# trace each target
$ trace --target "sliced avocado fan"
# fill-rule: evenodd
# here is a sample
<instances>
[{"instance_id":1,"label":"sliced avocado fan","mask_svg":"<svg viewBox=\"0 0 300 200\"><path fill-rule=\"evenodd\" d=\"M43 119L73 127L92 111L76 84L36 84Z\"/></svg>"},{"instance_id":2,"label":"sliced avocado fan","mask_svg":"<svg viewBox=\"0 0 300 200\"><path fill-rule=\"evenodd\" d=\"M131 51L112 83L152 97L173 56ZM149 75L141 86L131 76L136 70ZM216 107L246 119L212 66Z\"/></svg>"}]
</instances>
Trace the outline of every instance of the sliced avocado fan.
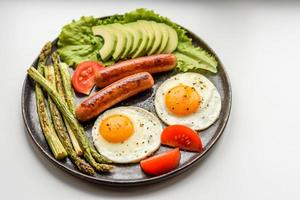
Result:
<instances>
[{"instance_id":1,"label":"sliced avocado fan","mask_svg":"<svg viewBox=\"0 0 300 200\"><path fill-rule=\"evenodd\" d=\"M99 52L100 56L103 61L108 61L112 57L115 62L121 59L134 58L146 55L150 55L164 53L171 53L176 50L178 43L178 36L176 31L171 27L163 23L158 23L154 21L138 20L138 21L125 24L115 23L106 25L96 26L92 27L93 34L98 35L102 37L104 41L103 45Z\"/></svg>"},{"instance_id":2,"label":"sliced avocado fan","mask_svg":"<svg viewBox=\"0 0 300 200\"><path fill-rule=\"evenodd\" d=\"M104 45L102 47L99 51L100 56L103 61L105 61L109 59L113 53L116 46L116 42L117 42L115 34L114 34L111 32L109 27L102 25L100 26L96 26L92 27L92 30L94 35L98 35L102 37L104 41Z\"/></svg>"}]
</instances>

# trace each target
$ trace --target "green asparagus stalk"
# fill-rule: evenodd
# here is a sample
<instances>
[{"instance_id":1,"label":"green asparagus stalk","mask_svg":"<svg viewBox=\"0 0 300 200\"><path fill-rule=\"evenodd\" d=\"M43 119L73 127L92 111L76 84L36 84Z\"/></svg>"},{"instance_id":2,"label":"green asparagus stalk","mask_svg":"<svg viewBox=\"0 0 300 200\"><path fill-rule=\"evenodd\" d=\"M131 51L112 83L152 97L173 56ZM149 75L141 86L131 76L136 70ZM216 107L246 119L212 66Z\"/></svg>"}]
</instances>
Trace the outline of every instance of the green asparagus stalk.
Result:
<instances>
[{"instance_id":1,"label":"green asparagus stalk","mask_svg":"<svg viewBox=\"0 0 300 200\"><path fill-rule=\"evenodd\" d=\"M60 63L60 71L63 85L65 93L66 100L66 104L67 102L69 108L74 115L75 115L75 103L74 92L71 85L71 77L68 68L70 67L65 63Z\"/></svg>"},{"instance_id":2,"label":"green asparagus stalk","mask_svg":"<svg viewBox=\"0 0 300 200\"><path fill-rule=\"evenodd\" d=\"M75 104L74 93L71 84L71 78L70 74L68 70L68 65L64 63L60 63L60 67L59 67L61 74L62 81L65 93L66 101L67 105L68 103L69 108L74 115L75 115ZM100 154L95 150L94 146L89 143L89 148L90 146L91 153L95 160L100 163L112 163L109 160ZM56 55L55 56L51 58L55 59L55 62L59 63L59 57L60 56ZM78 126L80 127L82 134L84 134L84 130L82 126L78 122Z\"/></svg>"},{"instance_id":3,"label":"green asparagus stalk","mask_svg":"<svg viewBox=\"0 0 300 200\"><path fill-rule=\"evenodd\" d=\"M69 124L65 118L66 117L63 117L64 119L65 124L71 140L72 145L77 155L79 156L83 155L83 152L77 139L72 129Z\"/></svg>"},{"instance_id":4,"label":"green asparagus stalk","mask_svg":"<svg viewBox=\"0 0 300 200\"><path fill-rule=\"evenodd\" d=\"M59 138L67 152L73 163L77 166L79 170L86 174L94 176L95 172L93 168L76 154L76 153L73 149L70 139L68 136L67 130L65 126L62 118L60 113L55 104L49 95L48 96L48 103L50 110L50 112L54 126ZM53 88L55 88L55 75L53 66L48 66L44 68L44 70L46 79L51 83L52 83Z\"/></svg>"},{"instance_id":5,"label":"green asparagus stalk","mask_svg":"<svg viewBox=\"0 0 300 200\"><path fill-rule=\"evenodd\" d=\"M91 145L88 140L84 134L82 134L80 126L78 126L78 122L75 117L68 108L66 104L62 98L49 82L34 68L31 66L28 70L28 75L33 79L49 94L59 110L66 119L72 129L84 152L84 156L88 163L90 163L97 171L102 172L106 172L111 170L113 166L106 164L100 164L96 162L91 153L90 147Z\"/></svg>"},{"instance_id":6,"label":"green asparagus stalk","mask_svg":"<svg viewBox=\"0 0 300 200\"><path fill-rule=\"evenodd\" d=\"M56 134L47 111L47 109L45 101L45 97L41 88L39 84L36 84L35 87L36 102L38 115L42 130L46 139L47 143L48 143L53 154L56 159L64 159L67 155L67 153ZM39 56L38 70L40 74L43 74L43 65L46 61L47 56L48 56L51 51L51 43L49 42L43 47Z\"/></svg>"},{"instance_id":7,"label":"green asparagus stalk","mask_svg":"<svg viewBox=\"0 0 300 200\"><path fill-rule=\"evenodd\" d=\"M53 64L55 73L55 77L56 87L58 94L65 100L66 98L65 97L64 86L63 88L62 78L60 72L60 64L59 55L55 52L53 52L51 56L51 57Z\"/></svg>"},{"instance_id":8,"label":"green asparagus stalk","mask_svg":"<svg viewBox=\"0 0 300 200\"><path fill-rule=\"evenodd\" d=\"M43 47L39 55L39 64L45 64L46 62L47 57L48 57L51 52L52 47L52 43L51 42L47 42Z\"/></svg>"},{"instance_id":9,"label":"green asparagus stalk","mask_svg":"<svg viewBox=\"0 0 300 200\"><path fill-rule=\"evenodd\" d=\"M55 74L55 79L57 91L67 104L70 109L74 115L74 111L71 110L74 109L74 105L71 109L69 104L71 103L69 98L70 98L68 93L66 90L63 80L60 68L61 68L60 63L59 55L55 52L54 52L51 57L53 62ZM82 155L83 153L78 141L77 140L70 126L66 120L65 118L64 120L69 134L74 150L76 151L77 155Z\"/></svg>"},{"instance_id":10,"label":"green asparagus stalk","mask_svg":"<svg viewBox=\"0 0 300 200\"><path fill-rule=\"evenodd\" d=\"M40 87L35 87L36 100L37 104L37 110L41 127L43 131L45 137L55 158L59 160L64 158L68 155L58 138L52 125L46 109L45 98L43 93Z\"/></svg>"}]
</instances>

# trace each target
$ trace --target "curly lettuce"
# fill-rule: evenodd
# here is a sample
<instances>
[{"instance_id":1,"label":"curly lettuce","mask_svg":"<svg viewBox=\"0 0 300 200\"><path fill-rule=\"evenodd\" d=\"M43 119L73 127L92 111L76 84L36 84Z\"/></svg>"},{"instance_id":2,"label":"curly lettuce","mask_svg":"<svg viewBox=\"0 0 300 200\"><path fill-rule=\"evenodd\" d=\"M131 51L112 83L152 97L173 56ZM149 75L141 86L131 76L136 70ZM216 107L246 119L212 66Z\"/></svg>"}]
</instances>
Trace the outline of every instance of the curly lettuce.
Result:
<instances>
[{"instance_id":1,"label":"curly lettuce","mask_svg":"<svg viewBox=\"0 0 300 200\"><path fill-rule=\"evenodd\" d=\"M121 15L115 15L102 19L95 18L91 16L89 17L81 17L78 21L73 21L62 28L62 30L59 36L58 45L58 51L63 61L69 65L73 66L85 60L100 60L99 51L103 45L103 41L101 37L94 36L91 29L93 26L110 24L115 23L127 23L139 20L149 20L167 24L173 28L177 32L178 38L178 47L174 53L177 58L177 71L186 71L202 69L215 73L217 72L217 63L216 59L202 48L193 46L191 39L187 36L186 31L181 27L167 18L159 15L151 10L141 8ZM108 60L106 64L112 64L114 60Z\"/></svg>"},{"instance_id":2,"label":"curly lettuce","mask_svg":"<svg viewBox=\"0 0 300 200\"><path fill-rule=\"evenodd\" d=\"M77 64L82 61L87 60L99 60L98 50L102 47L103 43L102 39L93 35L92 32L91 27L98 24L98 20L92 17L82 17L77 21L72 21L71 23L64 26L59 36L57 45L58 47L58 52L62 60L71 66Z\"/></svg>"},{"instance_id":3,"label":"curly lettuce","mask_svg":"<svg viewBox=\"0 0 300 200\"><path fill-rule=\"evenodd\" d=\"M177 70L182 72L193 71L205 70L215 73L217 72L217 68L212 67L206 63L199 59L195 59L177 51L174 52L174 53L177 59Z\"/></svg>"},{"instance_id":4,"label":"curly lettuce","mask_svg":"<svg viewBox=\"0 0 300 200\"><path fill-rule=\"evenodd\" d=\"M179 43L177 49L175 53L175 55L177 59L177 68L181 71L190 71L195 70L202 69L215 73L217 72L217 67L218 63L216 59L216 58L200 47L195 47L190 43L187 42L183 43Z\"/></svg>"}]
</instances>

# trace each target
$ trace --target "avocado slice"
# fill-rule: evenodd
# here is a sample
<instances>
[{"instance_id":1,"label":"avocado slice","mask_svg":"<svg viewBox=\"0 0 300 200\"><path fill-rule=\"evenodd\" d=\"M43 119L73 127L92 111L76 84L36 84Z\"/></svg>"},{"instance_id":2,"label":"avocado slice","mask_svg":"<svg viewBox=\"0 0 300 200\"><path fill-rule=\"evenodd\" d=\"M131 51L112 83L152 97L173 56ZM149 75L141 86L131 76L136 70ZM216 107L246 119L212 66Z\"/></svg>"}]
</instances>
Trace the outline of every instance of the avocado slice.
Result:
<instances>
[{"instance_id":1,"label":"avocado slice","mask_svg":"<svg viewBox=\"0 0 300 200\"><path fill-rule=\"evenodd\" d=\"M152 46L150 50L148 51L148 55L153 55L159 48L161 44L162 40L162 36L163 36L159 26L158 23L157 23L153 21L148 22L150 23L154 32L154 41Z\"/></svg>"},{"instance_id":2,"label":"avocado slice","mask_svg":"<svg viewBox=\"0 0 300 200\"><path fill-rule=\"evenodd\" d=\"M127 40L127 42L125 50L122 55L121 58L123 59L128 57L128 55L132 48L134 43L135 38L134 37L134 31L129 27L125 25L121 25L122 27L122 28L126 34Z\"/></svg>"},{"instance_id":3,"label":"avocado slice","mask_svg":"<svg viewBox=\"0 0 300 200\"><path fill-rule=\"evenodd\" d=\"M142 37L142 32L138 29L140 28L136 28L137 23L129 23L124 25L125 26L130 30L133 35L133 43L132 47L128 53L128 55L131 55L138 49L140 44L141 44L143 38Z\"/></svg>"},{"instance_id":4,"label":"avocado slice","mask_svg":"<svg viewBox=\"0 0 300 200\"><path fill-rule=\"evenodd\" d=\"M176 31L171 27L167 25L166 25L168 29L169 36L167 45L163 52L166 53L171 53L177 48L178 42L178 36Z\"/></svg>"},{"instance_id":5,"label":"avocado slice","mask_svg":"<svg viewBox=\"0 0 300 200\"><path fill-rule=\"evenodd\" d=\"M148 22L150 21L142 20L137 21L140 22L140 23L144 28L148 34L149 40L149 41L145 50L145 54L147 54L149 52L153 45L155 38L155 33L150 23Z\"/></svg>"},{"instance_id":6,"label":"avocado slice","mask_svg":"<svg viewBox=\"0 0 300 200\"><path fill-rule=\"evenodd\" d=\"M116 35L117 41L115 49L112 55L112 56L114 59L115 60L119 60L119 59L123 54L123 53L126 49L127 41L127 37L125 31L120 27L122 27L121 24L117 23L115 23L113 24L106 25L111 28L111 32Z\"/></svg>"},{"instance_id":7,"label":"avocado slice","mask_svg":"<svg viewBox=\"0 0 300 200\"><path fill-rule=\"evenodd\" d=\"M99 51L100 56L103 61L105 61L109 59L113 53L116 46L117 40L115 34L114 34L109 30L111 29L106 27L108 26L100 25L102 26L96 26L92 27L92 31L94 35L98 35L102 37L104 41L104 43L102 47Z\"/></svg>"},{"instance_id":8,"label":"avocado slice","mask_svg":"<svg viewBox=\"0 0 300 200\"><path fill-rule=\"evenodd\" d=\"M145 50L147 49L147 45L149 41L149 38L148 33L145 29L143 25L140 22L136 21L138 22L134 22L136 23L136 27L134 27L142 32L142 41L139 47L131 56L133 58L140 57L138 56L145 55Z\"/></svg>"},{"instance_id":9,"label":"avocado slice","mask_svg":"<svg viewBox=\"0 0 300 200\"><path fill-rule=\"evenodd\" d=\"M155 54L159 54L163 52L167 45L169 36L169 32L166 24L162 23L158 23L158 25L162 34L162 39L161 44L159 48L155 53Z\"/></svg>"}]
</instances>

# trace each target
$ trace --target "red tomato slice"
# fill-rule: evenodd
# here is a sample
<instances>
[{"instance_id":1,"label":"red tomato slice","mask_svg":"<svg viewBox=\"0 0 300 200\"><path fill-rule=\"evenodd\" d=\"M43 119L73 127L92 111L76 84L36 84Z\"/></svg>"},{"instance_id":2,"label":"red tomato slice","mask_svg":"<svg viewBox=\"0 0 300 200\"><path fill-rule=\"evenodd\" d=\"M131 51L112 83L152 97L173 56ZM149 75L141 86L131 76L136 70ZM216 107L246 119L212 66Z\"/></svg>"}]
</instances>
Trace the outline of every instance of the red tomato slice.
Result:
<instances>
[{"instance_id":1,"label":"red tomato slice","mask_svg":"<svg viewBox=\"0 0 300 200\"><path fill-rule=\"evenodd\" d=\"M74 73L72 77L72 85L76 92L81 93L88 95L95 84L95 80L94 80L96 72L103 69L105 67L102 63L95 61L84 61L79 64L78 64Z\"/></svg>"},{"instance_id":2,"label":"red tomato slice","mask_svg":"<svg viewBox=\"0 0 300 200\"><path fill-rule=\"evenodd\" d=\"M193 130L186 126L182 125L173 125L166 127L163 131L161 135L161 143L172 147L178 147L182 149L190 151L201 152L203 148L201 140L197 133Z\"/></svg>"},{"instance_id":3,"label":"red tomato slice","mask_svg":"<svg viewBox=\"0 0 300 200\"><path fill-rule=\"evenodd\" d=\"M175 148L177 149L170 150L166 152L156 155L141 161L140 164L141 167L144 172L150 175L160 175L164 173L166 173L174 169L178 166L180 159L180 153L179 148Z\"/></svg>"}]
</instances>

